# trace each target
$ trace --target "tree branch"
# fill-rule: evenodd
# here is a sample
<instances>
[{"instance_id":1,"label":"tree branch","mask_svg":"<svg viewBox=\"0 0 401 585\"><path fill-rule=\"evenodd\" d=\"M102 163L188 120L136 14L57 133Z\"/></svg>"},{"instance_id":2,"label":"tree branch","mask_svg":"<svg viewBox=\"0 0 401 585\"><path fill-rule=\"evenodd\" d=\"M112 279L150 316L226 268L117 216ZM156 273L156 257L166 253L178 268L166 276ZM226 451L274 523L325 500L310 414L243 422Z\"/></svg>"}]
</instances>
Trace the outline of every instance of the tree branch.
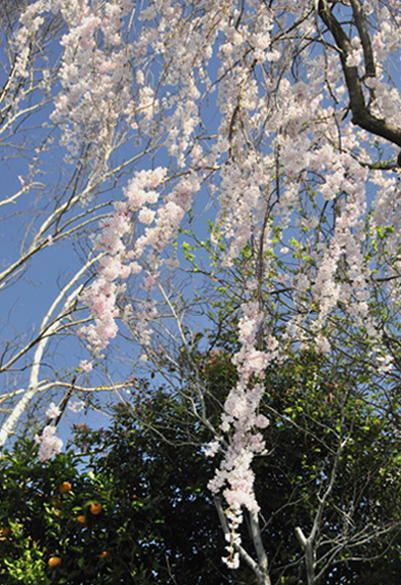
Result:
<instances>
[{"instance_id":1,"label":"tree branch","mask_svg":"<svg viewBox=\"0 0 401 585\"><path fill-rule=\"evenodd\" d=\"M383 119L375 117L370 111L366 103L357 66L347 66L347 59L353 51L351 43L347 35L327 4L327 0L319 0L318 9L319 15L326 26L333 36L339 49L342 66L349 95L350 108L352 113L352 122L370 133L381 137L401 147L401 128L394 125ZM374 67L373 56L369 36L365 25L363 22L359 3L354 0L352 4L357 28L361 38L365 59L366 72L370 77L374 76Z\"/></svg>"},{"instance_id":2,"label":"tree branch","mask_svg":"<svg viewBox=\"0 0 401 585\"><path fill-rule=\"evenodd\" d=\"M234 547L239 553L241 557L251 569L255 574L258 580L258 585L271 585L271 581L268 573L266 568L260 566L239 543L234 543ZM225 537L230 537L230 532L227 521L220 498L215 496L214 502L218 515L223 532Z\"/></svg>"}]
</instances>

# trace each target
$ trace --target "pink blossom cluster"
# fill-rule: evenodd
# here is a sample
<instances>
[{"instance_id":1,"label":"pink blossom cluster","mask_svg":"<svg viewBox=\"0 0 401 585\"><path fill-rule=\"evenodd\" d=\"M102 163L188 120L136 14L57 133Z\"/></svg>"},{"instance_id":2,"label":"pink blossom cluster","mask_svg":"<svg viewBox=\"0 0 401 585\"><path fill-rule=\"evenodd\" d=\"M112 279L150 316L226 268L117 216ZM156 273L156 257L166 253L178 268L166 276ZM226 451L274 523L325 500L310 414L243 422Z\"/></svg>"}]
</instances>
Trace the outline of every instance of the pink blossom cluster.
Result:
<instances>
[{"instance_id":1,"label":"pink blossom cluster","mask_svg":"<svg viewBox=\"0 0 401 585\"><path fill-rule=\"evenodd\" d=\"M134 58L138 63L137 79L139 86L138 125L145 132L152 133L156 116L159 128L163 128L164 142L170 155L176 159L179 167L184 168L186 160L186 151L191 145L191 138L199 121L199 109L196 101L200 96L195 77L195 70L200 67L205 53L205 38L211 31L214 39L214 32L208 21L200 19L187 20L184 15L185 5L175 2L158 0L143 10L138 18L147 24L157 16L159 20L157 28L150 26L144 27L134 50ZM155 54L173 65L164 68L165 86L174 88L174 92L167 92L159 98L139 65L149 44ZM211 1L205 3L210 7L211 17L217 10Z\"/></svg>"},{"instance_id":2,"label":"pink blossom cluster","mask_svg":"<svg viewBox=\"0 0 401 585\"><path fill-rule=\"evenodd\" d=\"M225 403L220 427L222 432L230 436L230 441L221 464L214 477L209 483L209 487L214 494L222 490L228 507L226 514L229 522L231 538L228 550L232 550L235 542L239 542L238 529L242 520L242 509L245 508L251 512L258 512L259 508L254 493L254 474L251 465L255 455L263 453L265 446L262 434L257 429L264 429L270 423L266 417L258 413L260 401L264 393L263 374L274 353L255 349L260 338L263 316L256 302L251 301L242 306L243 315L238 325L241 348L233 357L233 362L237 367L239 378L237 385L230 391ZM212 456L216 451L216 444L208 451ZM230 566L234 563L229 555Z\"/></svg>"},{"instance_id":3,"label":"pink blossom cluster","mask_svg":"<svg viewBox=\"0 0 401 585\"><path fill-rule=\"evenodd\" d=\"M164 203L152 217L153 225L146 227L143 235L139 237L135 245L135 251L136 257L140 257L148 246L153 252L159 255L173 239L177 233L178 228L185 214L191 207L193 195L200 189L200 184L195 174L190 174L180 180L177 184L165 198ZM142 211L149 211L146 207ZM145 223L150 224L147 220Z\"/></svg>"},{"instance_id":4,"label":"pink blossom cluster","mask_svg":"<svg viewBox=\"0 0 401 585\"><path fill-rule=\"evenodd\" d=\"M29 45L32 36L45 22L44 16L48 13L61 16L67 29L60 42L62 50L61 65L58 72L59 90L54 99L55 108L51 118L52 122L63 128L62 142L75 155L81 152L85 142L91 153L90 156L96 158L99 169L104 166L114 146L116 127L123 116L130 118L134 111L132 96L132 73L129 66L130 50L122 35L123 20L132 9L132 3L128 0L117 0L113 2L97 3L86 0L38 0L29 6L21 18L21 26L16 35L15 42L19 49L18 69L20 76L27 76Z\"/></svg>"},{"instance_id":5,"label":"pink blossom cluster","mask_svg":"<svg viewBox=\"0 0 401 585\"><path fill-rule=\"evenodd\" d=\"M84 372L89 373L91 370L92 372L93 367L92 363L87 361L88 360L81 360L79 364L79 366L82 370Z\"/></svg>"},{"instance_id":6,"label":"pink blossom cluster","mask_svg":"<svg viewBox=\"0 0 401 585\"><path fill-rule=\"evenodd\" d=\"M43 462L50 459L61 452L63 442L60 438L55 436L56 431L56 427L52 425L46 425L43 430L41 436L35 435L35 442L40 445L39 452L39 460Z\"/></svg>"},{"instance_id":7,"label":"pink blossom cluster","mask_svg":"<svg viewBox=\"0 0 401 585\"><path fill-rule=\"evenodd\" d=\"M338 168L335 172L337 185L346 195L344 202L340 205L332 239L326 249L323 249L322 259L317 271L312 289L315 303L319 303L319 313L314 324L315 330L320 331L327 318L335 309L339 301L349 306L349 313L357 324L362 325L368 317L368 287L369 271L365 261L363 246L366 238L364 216L366 212L366 185L367 171L351 158L345 155L336 159L342 161L343 169L341 174ZM342 263L347 268L347 279L339 278ZM329 344L324 342L325 351L329 349ZM314 256L318 258L318 253Z\"/></svg>"},{"instance_id":8,"label":"pink blossom cluster","mask_svg":"<svg viewBox=\"0 0 401 585\"><path fill-rule=\"evenodd\" d=\"M266 203L265 195L263 189L267 179L265 162L255 152L248 152L242 157L238 157L238 159L225 165L221 172L221 182L219 192L220 216L220 232L229 244L224 260L225 265L230 266L234 259L238 257L248 242L257 225L262 222Z\"/></svg>"},{"instance_id":9,"label":"pink blossom cluster","mask_svg":"<svg viewBox=\"0 0 401 585\"><path fill-rule=\"evenodd\" d=\"M88 307L94 319L94 323L89 325L83 326L79 331L79 336L86 339L90 347L95 355L99 355L108 344L110 339L116 336L118 329L116 322L116 318L118 315L118 310L116 306L117 291L118 289L116 284L110 281L105 277L100 276L96 280L82 295L82 300Z\"/></svg>"},{"instance_id":10,"label":"pink blossom cluster","mask_svg":"<svg viewBox=\"0 0 401 585\"><path fill-rule=\"evenodd\" d=\"M138 172L125 190L126 200L116 202L114 214L101 223L101 231L94 241L95 248L105 253L99 262L97 269L98 274L95 280L82 294L82 300L88 307L94 319L94 323L80 328L79 335L87 340L91 349L98 356L107 346L110 340L116 336L118 329L116 319L119 313L116 303L119 288L115 280L126 279L132 273L138 273L142 269L137 260L141 255L137 249L127 252L125 248L124 237L132 227L132 219L146 203L155 203L158 198L157 187L163 182L167 169L159 168L155 170Z\"/></svg>"},{"instance_id":11,"label":"pink blossom cluster","mask_svg":"<svg viewBox=\"0 0 401 585\"><path fill-rule=\"evenodd\" d=\"M60 409L52 402L46 412L46 416L50 419L56 419L61 413Z\"/></svg>"},{"instance_id":12,"label":"pink blossom cluster","mask_svg":"<svg viewBox=\"0 0 401 585\"><path fill-rule=\"evenodd\" d=\"M113 215L102 222L100 234L94 240L95 248L106 254L99 260L97 270L98 274L94 282L86 289L81 298L88 307L95 323L80 328L80 335L87 340L92 351L97 355L108 345L110 339L116 336L118 329L116 319L119 314L117 307L117 296L121 287L115 282L127 279L130 274L137 274L142 271L141 261L146 257L147 275L144 280L145 286L148 291L155 285L157 272L162 262L161 253L176 235L185 213L190 208L193 195L200 187L200 183L194 174L189 174L180 179L156 210L152 209L159 199L158 189L166 179L167 169L159 167L153 170L138 171L125 190L126 200L114 203L115 211ZM132 230L134 223L145 225L142 235L138 236L130 250L125 247L124 236ZM150 319L150 314L144 307L137 311L138 315L147 315L146 320ZM144 331L149 332L142 319L140 339L144 340ZM154 316L154 307L151 314Z\"/></svg>"}]
</instances>

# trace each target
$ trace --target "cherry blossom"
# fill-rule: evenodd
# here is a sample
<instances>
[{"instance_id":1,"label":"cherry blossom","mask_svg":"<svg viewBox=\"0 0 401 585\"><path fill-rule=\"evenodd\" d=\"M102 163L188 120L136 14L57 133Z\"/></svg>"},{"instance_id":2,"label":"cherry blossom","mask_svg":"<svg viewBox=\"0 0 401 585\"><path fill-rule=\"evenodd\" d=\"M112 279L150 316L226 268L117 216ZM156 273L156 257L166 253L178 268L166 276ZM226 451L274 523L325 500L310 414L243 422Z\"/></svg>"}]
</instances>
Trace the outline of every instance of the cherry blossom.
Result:
<instances>
[{"instance_id":1,"label":"cherry blossom","mask_svg":"<svg viewBox=\"0 0 401 585\"><path fill-rule=\"evenodd\" d=\"M54 419L58 417L61 413L60 409L52 402L46 412L46 416L51 419Z\"/></svg>"},{"instance_id":2,"label":"cherry blossom","mask_svg":"<svg viewBox=\"0 0 401 585\"><path fill-rule=\"evenodd\" d=\"M193 237L195 257L202 248L202 273L214 294L219 291L221 304L237 307L236 351L231 359L239 380L226 396L216 436L205 452L223 457L209 486L214 494L223 493L229 527L227 564L238 567L239 531L244 512L258 514L252 463L265 450L263 429L270 423L260 411L266 368L303 348L327 354L357 340L372 352L372 367L388 373L394 362L386 344L386 330L398 332L400 299L400 183L395 158L401 144L399 84L392 81L393 61L399 60L401 12L397 2L314 2L286 0L233 2L156 0L142 5L128 0L97 2L70 0L39 0L26 7L14 40L16 59L13 85L27 83L31 72L31 36L42 29L49 14L58 16L63 24L57 72L43 67L43 90L52 101L50 121L69 164L78 164L88 182L76 202L88 208L94 190L110 189L112 202L100 201L106 210L88 242L100 257L78 300L90 322L80 327L78 334L93 356L103 355L123 325L131 333L141 355L152 364L158 322L187 349L186 313L174 288L181 269L191 274L182 289L188 305L197 297L193 265L182 263L178 248L185 230ZM42 458L59 448L52 426L40 438ZM93 362L81 360L80 368L89 374ZM205 297L206 315L217 308ZM357 5L364 15L360 22L352 11ZM48 247L58 239L45 233ZM126 291L131 285L136 291L128 301ZM166 326L167 313L174 323ZM174 283L166 294L166 283Z\"/></svg>"},{"instance_id":3,"label":"cherry blossom","mask_svg":"<svg viewBox=\"0 0 401 585\"><path fill-rule=\"evenodd\" d=\"M55 426L46 425L43 430L41 436L35 435L35 442L40 445L39 454L39 460L43 462L51 458L60 453L63 445L63 441L58 437L55 436L57 430Z\"/></svg>"}]
</instances>

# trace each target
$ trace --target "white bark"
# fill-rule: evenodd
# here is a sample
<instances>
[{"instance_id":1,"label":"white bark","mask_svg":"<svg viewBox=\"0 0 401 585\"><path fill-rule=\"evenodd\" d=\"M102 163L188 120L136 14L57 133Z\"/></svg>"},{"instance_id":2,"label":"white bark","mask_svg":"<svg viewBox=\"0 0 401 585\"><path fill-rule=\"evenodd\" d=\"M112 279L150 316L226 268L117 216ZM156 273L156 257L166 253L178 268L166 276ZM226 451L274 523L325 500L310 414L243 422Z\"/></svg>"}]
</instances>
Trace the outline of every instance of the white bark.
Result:
<instances>
[{"instance_id":1,"label":"white bark","mask_svg":"<svg viewBox=\"0 0 401 585\"><path fill-rule=\"evenodd\" d=\"M6 441L12 432L17 422L34 396L35 396L39 388L39 373L44 351L49 340L58 330L63 320L68 314L76 299L82 290L84 285L77 286L66 298L65 297L68 291L84 274L91 265L99 259L98 256L84 265L65 286L60 292L52 304L42 321L39 334L39 340L35 352L31 369L28 387L23 396L15 406L0 430L0 447L3 447ZM59 303L65 298L65 301L59 313L50 323L53 314ZM19 354L6 366L10 367L12 364L20 355Z\"/></svg>"}]
</instances>

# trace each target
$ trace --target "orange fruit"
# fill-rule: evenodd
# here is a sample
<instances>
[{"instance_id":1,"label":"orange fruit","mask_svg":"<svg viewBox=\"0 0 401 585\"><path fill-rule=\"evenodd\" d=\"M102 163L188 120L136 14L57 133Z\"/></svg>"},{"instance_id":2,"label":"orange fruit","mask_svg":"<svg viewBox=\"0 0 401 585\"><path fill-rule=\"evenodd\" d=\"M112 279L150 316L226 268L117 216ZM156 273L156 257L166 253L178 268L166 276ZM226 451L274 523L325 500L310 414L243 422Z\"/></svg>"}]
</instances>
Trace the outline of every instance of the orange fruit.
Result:
<instances>
[{"instance_id":1,"label":"orange fruit","mask_svg":"<svg viewBox=\"0 0 401 585\"><path fill-rule=\"evenodd\" d=\"M56 556L52 557L51 556L49 560L48 561L48 565L51 569L60 565L62 561L60 557Z\"/></svg>"},{"instance_id":2,"label":"orange fruit","mask_svg":"<svg viewBox=\"0 0 401 585\"><path fill-rule=\"evenodd\" d=\"M105 558L108 554L108 552L106 551L104 551L100 553L99 558L101 559Z\"/></svg>"},{"instance_id":3,"label":"orange fruit","mask_svg":"<svg viewBox=\"0 0 401 585\"><path fill-rule=\"evenodd\" d=\"M86 519L84 515L79 515L78 517L77 515L77 520L82 524L86 524Z\"/></svg>"},{"instance_id":4,"label":"orange fruit","mask_svg":"<svg viewBox=\"0 0 401 585\"><path fill-rule=\"evenodd\" d=\"M1 537L5 537L9 536L10 532L11 532L11 528L8 526L7 526L0 531L0 535Z\"/></svg>"},{"instance_id":5,"label":"orange fruit","mask_svg":"<svg viewBox=\"0 0 401 585\"><path fill-rule=\"evenodd\" d=\"M70 490L71 492L72 487L71 483L70 483L66 481L59 486L59 493L62 495L68 493Z\"/></svg>"},{"instance_id":6,"label":"orange fruit","mask_svg":"<svg viewBox=\"0 0 401 585\"><path fill-rule=\"evenodd\" d=\"M102 509L102 504L98 503L97 504L93 503L90 506L90 512L94 515L99 515Z\"/></svg>"}]
</instances>

